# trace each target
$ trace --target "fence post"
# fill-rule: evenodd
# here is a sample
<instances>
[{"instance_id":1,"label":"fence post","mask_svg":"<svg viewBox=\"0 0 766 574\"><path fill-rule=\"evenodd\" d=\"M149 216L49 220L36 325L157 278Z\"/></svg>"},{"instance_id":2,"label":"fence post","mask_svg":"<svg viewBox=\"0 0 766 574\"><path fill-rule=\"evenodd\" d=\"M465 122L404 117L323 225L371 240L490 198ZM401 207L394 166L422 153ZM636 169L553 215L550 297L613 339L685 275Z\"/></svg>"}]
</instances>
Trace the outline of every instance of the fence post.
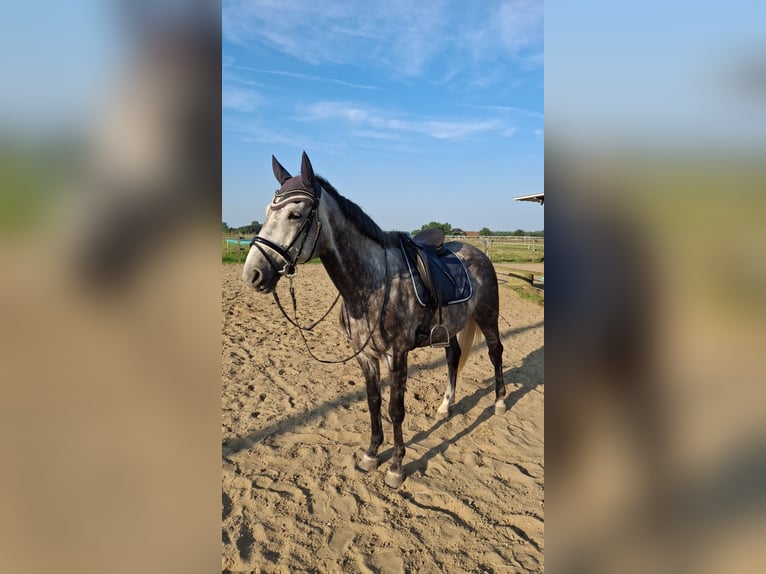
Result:
<instances>
[{"instance_id":1,"label":"fence post","mask_svg":"<svg viewBox=\"0 0 766 574\"><path fill-rule=\"evenodd\" d=\"M238 236L237 239L237 243L238 261L238 265L241 261L241 240L242 238Z\"/></svg>"}]
</instances>

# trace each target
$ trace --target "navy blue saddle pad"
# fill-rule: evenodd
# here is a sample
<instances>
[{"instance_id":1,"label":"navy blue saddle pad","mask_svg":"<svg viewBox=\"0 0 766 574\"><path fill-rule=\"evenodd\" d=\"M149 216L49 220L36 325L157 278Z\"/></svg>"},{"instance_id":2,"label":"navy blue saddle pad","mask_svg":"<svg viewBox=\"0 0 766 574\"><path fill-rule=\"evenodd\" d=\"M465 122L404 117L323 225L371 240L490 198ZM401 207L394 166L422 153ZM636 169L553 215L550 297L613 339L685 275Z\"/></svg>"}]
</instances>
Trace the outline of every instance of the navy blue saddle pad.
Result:
<instances>
[{"instance_id":1,"label":"navy blue saddle pad","mask_svg":"<svg viewBox=\"0 0 766 574\"><path fill-rule=\"evenodd\" d=\"M424 248L416 245L411 237L403 235L400 239L401 248L408 266L415 290L416 296L421 306L428 307L436 307L440 303L444 305L460 303L468 300L472 295L472 283L463 262L448 247L442 246L438 249ZM418 251L422 256L421 265L427 260L432 289L438 289L438 296L430 292L427 286L428 279L424 279L418 269Z\"/></svg>"}]
</instances>

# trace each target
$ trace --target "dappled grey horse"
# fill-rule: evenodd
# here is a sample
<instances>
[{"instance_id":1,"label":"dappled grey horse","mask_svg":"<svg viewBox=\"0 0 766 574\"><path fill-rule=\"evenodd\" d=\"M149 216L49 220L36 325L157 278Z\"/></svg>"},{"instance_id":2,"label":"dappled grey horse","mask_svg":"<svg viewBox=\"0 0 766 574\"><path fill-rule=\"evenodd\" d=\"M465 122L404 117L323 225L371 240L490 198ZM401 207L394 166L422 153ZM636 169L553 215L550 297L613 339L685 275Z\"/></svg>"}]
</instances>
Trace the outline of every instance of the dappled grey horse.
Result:
<instances>
[{"instance_id":1,"label":"dappled grey horse","mask_svg":"<svg viewBox=\"0 0 766 574\"><path fill-rule=\"evenodd\" d=\"M447 417L455 400L456 379L468 356L478 327L486 340L495 378L495 414L505 413L505 388L502 371L502 348L498 328L498 284L493 264L479 249L461 242L451 242L438 247L460 263L470 290L468 295L453 302L425 303L417 291L422 282L415 270L414 250L419 249L408 235L400 232L385 232L355 204L342 196L322 177L315 175L305 151L302 157L301 174L294 177L272 156L274 174L281 186L267 207L265 221L259 234L253 240L243 271L244 282L260 293L273 293L280 278L286 276L292 281L297 265L319 257L342 299L341 323L364 374L372 429L370 445L358 464L365 471L375 470L379 463L378 451L382 441L380 360L384 362L390 373L389 413L393 424L394 442L393 455L385 483L396 489L404 480L402 461L405 451L402 429L407 372L407 355L414 348L432 344L435 331L445 345L449 379L443 401L436 412Z\"/></svg>"}]
</instances>

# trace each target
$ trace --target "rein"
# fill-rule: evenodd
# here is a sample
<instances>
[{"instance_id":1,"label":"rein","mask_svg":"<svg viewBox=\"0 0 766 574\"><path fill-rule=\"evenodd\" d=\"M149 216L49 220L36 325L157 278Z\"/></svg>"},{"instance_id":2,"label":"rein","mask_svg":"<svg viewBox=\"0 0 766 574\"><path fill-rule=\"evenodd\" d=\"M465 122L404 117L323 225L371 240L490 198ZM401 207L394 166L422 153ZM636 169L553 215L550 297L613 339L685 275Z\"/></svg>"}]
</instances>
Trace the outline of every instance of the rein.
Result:
<instances>
[{"instance_id":1,"label":"rein","mask_svg":"<svg viewBox=\"0 0 766 574\"><path fill-rule=\"evenodd\" d=\"M298 322L297 313L297 303L293 281L294 275L288 275L290 287L290 291L293 307L294 319L288 315L282 305L278 295L275 290L272 293L273 297L278 307L287 321L297 328L302 331L311 331L328 316L337 303L341 296L339 292L328 310L323 314L321 318L316 321L308 327L304 327Z\"/></svg>"},{"instance_id":2,"label":"rein","mask_svg":"<svg viewBox=\"0 0 766 574\"><path fill-rule=\"evenodd\" d=\"M276 291L272 292L275 302L285 318L294 326L298 329L307 351L312 358L318 362L325 364L337 364L344 363L359 356L369 344L372 340L375 331L375 327L370 328L368 309L365 303L365 313L369 335L361 347L349 357L339 360L335 360L323 359L316 356L310 347L305 335L305 331L310 331L326 318L335 306L342 295L339 293L330 307L322 316L321 318L308 327L304 327L299 323L297 313L297 302L293 282L294 274L287 275L293 308L294 319L289 316L282 305ZM384 251L385 265L385 278L386 286L384 298L378 320L375 325L381 323L388 300L389 293L388 284L388 262L386 249L383 247Z\"/></svg>"},{"instance_id":3,"label":"rein","mask_svg":"<svg viewBox=\"0 0 766 574\"><path fill-rule=\"evenodd\" d=\"M372 339L375 331L375 327L370 328L368 309L365 303L365 312L369 334L363 345L353 355L341 360L330 360L317 357L311 349L305 335L305 331L311 331L328 316L341 297L340 292L327 311L319 319L306 328L300 324L297 311L297 300L293 280L297 272L298 261L309 235L312 219L316 224L316 233L311 252L306 262L313 258L319 239L322 227L318 212L319 202L321 195L321 186L314 191L298 190L283 192L278 191L273 202L275 209L279 209L297 197L303 200L308 199L312 201L311 210L294 237L287 247L283 247L263 237L256 235L250 243L250 247L256 246L275 272L288 278L293 310L292 319L283 306L276 291L271 292L279 310L288 322L298 329L305 346L310 356L316 361L326 364L333 364L344 363L357 357L368 346ZM387 251L383 246L385 262L385 277L386 287L378 323L382 321L389 296ZM271 257L267 254L262 245L270 249L282 258L284 265L280 270ZM301 242L293 257L289 252L300 238Z\"/></svg>"}]
</instances>

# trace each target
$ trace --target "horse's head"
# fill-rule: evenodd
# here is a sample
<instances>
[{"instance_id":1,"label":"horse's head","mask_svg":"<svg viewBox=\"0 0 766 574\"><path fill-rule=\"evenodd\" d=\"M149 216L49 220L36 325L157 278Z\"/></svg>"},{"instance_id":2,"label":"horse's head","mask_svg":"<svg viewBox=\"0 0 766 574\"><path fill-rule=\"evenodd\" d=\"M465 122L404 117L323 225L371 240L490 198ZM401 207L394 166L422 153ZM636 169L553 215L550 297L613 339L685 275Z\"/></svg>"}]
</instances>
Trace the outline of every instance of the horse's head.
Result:
<instances>
[{"instance_id":1,"label":"horse's head","mask_svg":"<svg viewBox=\"0 0 766 574\"><path fill-rule=\"evenodd\" d=\"M293 177L272 155L272 163L274 174L281 186L276 192L273 200L267 207L265 220L260 232L252 241L250 250L243 269L243 280L259 292L268 293L274 290L278 281L282 275L295 275L297 264L306 262L313 257L318 241L321 227L318 217L318 211L322 188L316 179L307 154L303 152L301 170L301 175Z\"/></svg>"}]
</instances>

